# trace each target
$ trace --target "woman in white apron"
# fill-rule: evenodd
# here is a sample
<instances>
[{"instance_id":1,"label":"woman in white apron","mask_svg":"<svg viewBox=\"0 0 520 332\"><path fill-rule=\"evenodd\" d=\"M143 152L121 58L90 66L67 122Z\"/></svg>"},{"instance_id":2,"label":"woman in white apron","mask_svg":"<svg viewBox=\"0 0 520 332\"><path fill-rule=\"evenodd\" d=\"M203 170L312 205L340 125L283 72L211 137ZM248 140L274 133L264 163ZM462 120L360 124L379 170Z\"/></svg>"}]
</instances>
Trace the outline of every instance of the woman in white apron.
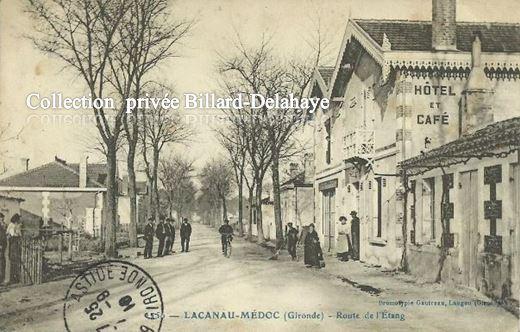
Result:
<instances>
[{"instance_id":1,"label":"woman in white apron","mask_svg":"<svg viewBox=\"0 0 520 332\"><path fill-rule=\"evenodd\" d=\"M338 228L337 226L338 232L336 248L337 257L342 261L348 261L349 246L348 235L348 230L347 219L344 215L339 218Z\"/></svg>"}]
</instances>

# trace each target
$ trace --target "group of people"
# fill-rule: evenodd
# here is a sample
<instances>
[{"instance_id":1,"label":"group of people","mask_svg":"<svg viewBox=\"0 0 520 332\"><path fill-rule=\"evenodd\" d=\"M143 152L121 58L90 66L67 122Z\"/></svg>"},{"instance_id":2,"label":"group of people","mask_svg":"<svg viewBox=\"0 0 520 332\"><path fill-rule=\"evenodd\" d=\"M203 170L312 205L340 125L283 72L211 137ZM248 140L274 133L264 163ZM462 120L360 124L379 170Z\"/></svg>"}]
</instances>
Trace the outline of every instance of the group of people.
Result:
<instances>
[{"instance_id":1,"label":"group of people","mask_svg":"<svg viewBox=\"0 0 520 332\"><path fill-rule=\"evenodd\" d=\"M11 218L9 224L6 225L5 220L5 215L0 212L0 284L5 283L15 283L19 281L21 269L21 246L22 226L20 216L19 214L14 214Z\"/></svg>"},{"instance_id":2,"label":"group of people","mask_svg":"<svg viewBox=\"0 0 520 332\"><path fill-rule=\"evenodd\" d=\"M152 258L154 236L158 239L157 257L162 257L174 253L173 248L176 233L174 224L175 220L172 218L165 218L162 214L159 218L159 222L155 226L155 218L153 217L148 218L148 221L144 229L144 236L145 244L144 257L145 259ZM187 218L183 218L180 228L181 246L183 252L188 252L192 228Z\"/></svg>"},{"instance_id":3,"label":"group of people","mask_svg":"<svg viewBox=\"0 0 520 332\"><path fill-rule=\"evenodd\" d=\"M304 264L308 267L313 267L320 268L325 266L323 255L318 235L313 224L303 228L301 232L293 226L292 222L287 223L286 236L287 249L293 261L297 259L296 249L298 244L303 244L304 248ZM347 219L344 215L339 218L338 233L336 248L338 258L342 261L348 261L349 259L359 260L359 225L360 221L355 210L350 212L351 217L350 228L347 224Z\"/></svg>"},{"instance_id":4,"label":"group of people","mask_svg":"<svg viewBox=\"0 0 520 332\"><path fill-rule=\"evenodd\" d=\"M304 262L305 266L310 267L320 268L324 266L323 255L318 236L313 223L306 227L304 226L299 236L299 231L293 225L290 221L287 225L286 234L287 249L293 261L297 259L296 249L298 244L304 244Z\"/></svg>"}]
</instances>

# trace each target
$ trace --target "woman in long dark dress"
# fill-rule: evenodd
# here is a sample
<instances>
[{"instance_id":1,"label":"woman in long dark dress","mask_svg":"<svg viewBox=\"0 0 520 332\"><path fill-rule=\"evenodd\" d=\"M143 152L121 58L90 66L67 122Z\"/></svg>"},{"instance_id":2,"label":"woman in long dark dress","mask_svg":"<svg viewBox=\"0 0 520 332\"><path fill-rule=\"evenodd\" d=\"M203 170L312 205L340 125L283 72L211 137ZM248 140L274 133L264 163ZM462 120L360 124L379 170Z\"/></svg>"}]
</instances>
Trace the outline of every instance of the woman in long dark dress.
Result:
<instances>
[{"instance_id":1,"label":"woman in long dark dress","mask_svg":"<svg viewBox=\"0 0 520 332\"><path fill-rule=\"evenodd\" d=\"M304 243L304 262L307 267L320 267L320 263L321 249L317 232L316 232L313 224L309 225L309 230L305 238Z\"/></svg>"}]
</instances>

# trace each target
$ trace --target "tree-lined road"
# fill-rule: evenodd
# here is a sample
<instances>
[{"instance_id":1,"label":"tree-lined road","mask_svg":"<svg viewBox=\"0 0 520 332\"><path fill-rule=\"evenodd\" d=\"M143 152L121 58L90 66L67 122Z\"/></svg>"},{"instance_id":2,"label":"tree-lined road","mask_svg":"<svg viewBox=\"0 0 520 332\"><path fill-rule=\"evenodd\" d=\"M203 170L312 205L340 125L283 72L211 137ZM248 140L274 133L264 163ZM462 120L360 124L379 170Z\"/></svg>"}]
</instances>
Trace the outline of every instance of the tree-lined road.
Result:
<instances>
[{"instance_id":1,"label":"tree-lined road","mask_svg":"<svg viewBox=\"0 0 520 332\"><path fill-rule=\"evenodd\" d=\"M458 307L414 306L406 308L379 305L379 300L412 299L446 299L446 293L406 283L396 287L394 277L386 276L392 282L377 296L354 285L368 282L357 276L345 275L349 282L343 282L334 275L328 265L324 270L306 269L301 262L290 262L285 255L278 261L272 261L268 250L240 239L234 240L232 258L226 259L220 252L220 239L216 230L199 224L193 224L193 234L189 253L179 253L179 242L175 243L176 255L146 260L139 258L132 261L151 275L161 289L164 302L165 314L162 331L169 331L245 330L330 331L400 331L404 330L425 331L446 331L450 330L471 331L516 331L517 319L499 307ZM64 281L25 288L31 302L30 308L11 314L8 322L4 316L0 316L0 330L35 331L63 331L62 305L63 295L71 280ZM29 295L38 293L38 287L46 287L48 296L43 300L48 303L38 303ZM304 314L324 314L323 320L310 318L306 320ZM285 315L300 315L300 319L285 321ZM371 312L375 318L367 320L363 317ZM32 321L27 317L39 317ZM478 327L472 324L478 319ZM16 289L8 293L15 295ZM272 318L259 318L264 315ZM337 318L340 311L342 318Z\"/></svg>"}]
</instances>

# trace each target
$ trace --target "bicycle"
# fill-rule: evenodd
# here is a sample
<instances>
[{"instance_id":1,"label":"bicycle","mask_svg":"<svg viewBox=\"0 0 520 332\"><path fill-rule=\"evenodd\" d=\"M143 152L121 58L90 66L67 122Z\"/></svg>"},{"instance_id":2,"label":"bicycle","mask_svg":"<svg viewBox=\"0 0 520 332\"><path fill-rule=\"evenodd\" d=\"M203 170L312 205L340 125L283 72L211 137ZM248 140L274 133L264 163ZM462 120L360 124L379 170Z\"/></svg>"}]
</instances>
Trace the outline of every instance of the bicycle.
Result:
<instances>
[{"instance_id":1,"label":"bicycle","mask_svg":"<svg viewBox=\"0 0 520 332\"><path fill-rule=\"evenodd\" d=\"M232 244L231 246L232 238L233 238L232 234L225 234L225 238L224 249L223 253L224 257L229 258L230 258L232 250Z\"/></svg>"}]
</instances>

